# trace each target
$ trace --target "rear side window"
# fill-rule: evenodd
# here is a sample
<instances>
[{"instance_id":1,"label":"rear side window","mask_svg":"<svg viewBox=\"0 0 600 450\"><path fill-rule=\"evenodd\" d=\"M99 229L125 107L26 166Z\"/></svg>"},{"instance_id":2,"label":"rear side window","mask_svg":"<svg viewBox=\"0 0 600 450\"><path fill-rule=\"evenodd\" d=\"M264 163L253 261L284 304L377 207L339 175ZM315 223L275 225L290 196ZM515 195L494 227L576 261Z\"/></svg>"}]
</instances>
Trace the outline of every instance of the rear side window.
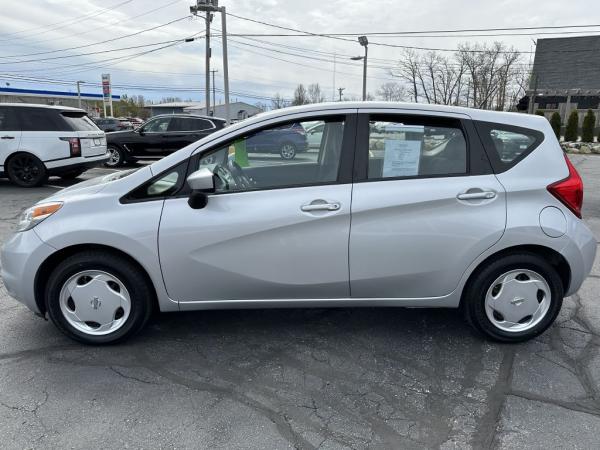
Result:
<instances>
[{"instance_id":1,"label":"rear side window","mask_svg":"<svg viewBox=\"0 0 600 450\"><path fill-rule=\"evenodd\" d=\"M71 127L69 125L63 118L58 110L41 108L20 107L17 109L22 131L71 131Z\"/></svg>"},{"instance_id":2,"label":"rear side window","mask_svg":"<svg viewBox=\"0 0 600 450\"><path fill-rule=\"evenodd\" d=\"M20 127L17 122L16 118L16 114L14 108L4 107L0 107L0 131L19 131Z\"/></svg>"},{"instance_id":3,"label":"rear side window","mask_svg":"<svg viewBox=\"0 0 600 450\"><path fill-rule=\"evenodd\" d=\"M499 173L509 169L515 165L533 151L544 140L544 135L539 131L526 128L488 122L477 122L476 126L493 166L495 172Z\"/></svg>"},{"instance_id":4,"label":"rear side window","mask_svg":"<svg viewBox=\"0 0 600 450\"><path fill-rule=\"evenodd\" d=\"M70 112L61 112L64 119L71 127L73 131L97 131L99 130L95 123L84 113Z\"/></svg>"},{"instance_id":5,"label":"rear side window","mask_svg":"<svg viewBox=\"0 0 600 450\"><path fill-rule=\"evenodd\" d=\"M368 179L374 180L391 178L447 176L466 174L467 170L467 142L459 120L428 117L404 116L389 117L391 116L376 117L372 116L369 122L369 138Z\"/></svg>"}]
</instances>

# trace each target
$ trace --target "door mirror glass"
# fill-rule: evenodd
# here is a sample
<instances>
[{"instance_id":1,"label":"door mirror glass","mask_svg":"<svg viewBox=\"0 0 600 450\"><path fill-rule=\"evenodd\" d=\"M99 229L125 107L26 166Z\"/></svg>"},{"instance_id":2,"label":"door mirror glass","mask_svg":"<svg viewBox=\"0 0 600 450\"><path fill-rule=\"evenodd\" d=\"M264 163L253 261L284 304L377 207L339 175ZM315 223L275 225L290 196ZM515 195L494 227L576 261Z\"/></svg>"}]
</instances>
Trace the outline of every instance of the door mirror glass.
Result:
<instances>
[{"instance_id":1,"label":"door mirror glass","mask_svg":"<svg viewBox=\"0 0 600 450\"><path fill-rule=\"evenodd\" d=\"M187 178L187 182L190 187L193 191L204 192L214 192L215 188L214 174L211 170L205 167L194 172Z\"/></svg>"}]
</instances>

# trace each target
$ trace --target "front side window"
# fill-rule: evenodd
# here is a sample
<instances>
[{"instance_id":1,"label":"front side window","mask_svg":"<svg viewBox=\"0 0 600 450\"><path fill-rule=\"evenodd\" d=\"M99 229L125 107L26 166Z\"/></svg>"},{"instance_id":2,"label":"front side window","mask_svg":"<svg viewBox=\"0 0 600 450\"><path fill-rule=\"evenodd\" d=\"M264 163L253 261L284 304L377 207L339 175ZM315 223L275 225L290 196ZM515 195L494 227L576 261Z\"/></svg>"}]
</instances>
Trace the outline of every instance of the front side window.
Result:
<instances>
[{"instance_id":1,"label":"front side window","mask_svg":"<svg viewBox=\"0 0 600 450\"><path fill-rule=\"evenodd\" d=\"M336 182L338 176L344 131L344 118L336 118L322 121L323 129L320 145L316 148L309 147L304 122L274 126L239 138L213 151L204 154L199 160L197 169L207 166L217 177L216 193L219 193L313 185ZM313 126L316 122L312 121L305 126Z\"/></svg>"},{"instance_id":2,"label":"front side window","mask_svg":"<svg viewBox=\"0 0 600 450\"><path fill-rule=\"evenodd\" d=\"M390 120L379 120L375 117L369 123L369 138L368 179L377 179L411 177L421 177L465 174L467 170L467 143L459 121L430 118L407 117Z\"/></svg>"},{"instance_id":3,"label":"front side window","mask_svg":"<svg viewBox=\"0 0 600 450\"><path fill-rule=\"evenodd\" d=\"M171 119L169 116L164 118L159 118L151 121L147 123L144 127L143 131L149 133L158 133L165 132L168 130Z\"/></svg>"}]
</instances>

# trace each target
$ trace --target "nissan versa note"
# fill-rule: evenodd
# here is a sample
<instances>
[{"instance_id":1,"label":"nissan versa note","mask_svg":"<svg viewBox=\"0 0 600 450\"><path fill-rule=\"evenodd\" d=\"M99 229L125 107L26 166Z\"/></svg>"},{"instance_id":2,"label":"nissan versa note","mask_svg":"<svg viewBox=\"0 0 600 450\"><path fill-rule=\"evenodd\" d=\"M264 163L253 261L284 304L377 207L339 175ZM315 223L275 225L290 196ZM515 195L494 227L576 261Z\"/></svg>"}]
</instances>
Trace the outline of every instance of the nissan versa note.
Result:
<instances>
[{"instance_id":1,"label":"nissan versa note","mask_svg":"<svg viewBox=\"0 0 600 450\"><path fill-rule=\"evenodd\" d=\"M383 103L339 103L303 106L266 113L218 131L149 166L89 180L56 193L22 213L16 232L1 250L2 277L10 294L40 315L49 317L64 334L91 345L121 341L143 328L152 310L177 311L230 308L387 306L461 308L469 322L484 335L498 341L517 342L539 335L553 323L565 297L576 292L592 268L597 242L581 218L583 191L582 180L562 151L547 120L537 116L428 105ZM260 135L296 122L304 126L324 125L318 149L285 161L268 149L247 149L247 142L259 142Z\"/></svg>"}]
</instances>

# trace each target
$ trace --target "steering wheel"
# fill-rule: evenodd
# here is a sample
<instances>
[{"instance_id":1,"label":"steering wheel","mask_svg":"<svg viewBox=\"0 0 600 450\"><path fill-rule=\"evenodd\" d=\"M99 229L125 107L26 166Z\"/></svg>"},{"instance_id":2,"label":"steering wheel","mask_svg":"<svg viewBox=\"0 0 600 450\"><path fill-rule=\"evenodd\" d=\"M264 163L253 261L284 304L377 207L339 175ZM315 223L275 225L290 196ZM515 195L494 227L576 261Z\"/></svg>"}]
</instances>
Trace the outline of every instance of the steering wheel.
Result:
<instances>
[{"instance_id":1,"label":"steering wheel","mask_svg":"<svg viewBox=\"0 0 600 450\"><path fill-rule=\"evenodd\" d=\"M235 161L231 160L225 165L218 164L214 167L213 171L216 176L217 174L217 179L221 181L222 185L217 187L218 190L232 190L247 189L252 187L254 183L243 171L241 167Z\"/></svg>"},{"instance_id":2,"label":"steering wheel","mask_svg":"<svg viewBox=\"0 0 600 450\"><path fill-rule=\"evenodd\" d=\"M236 185L242 188L247 189L251 188L255 184L253 180L245 174L241 166L233 159L228 161L227 165L230 172L235 179Z\"/></svg>"}]
</instances>

